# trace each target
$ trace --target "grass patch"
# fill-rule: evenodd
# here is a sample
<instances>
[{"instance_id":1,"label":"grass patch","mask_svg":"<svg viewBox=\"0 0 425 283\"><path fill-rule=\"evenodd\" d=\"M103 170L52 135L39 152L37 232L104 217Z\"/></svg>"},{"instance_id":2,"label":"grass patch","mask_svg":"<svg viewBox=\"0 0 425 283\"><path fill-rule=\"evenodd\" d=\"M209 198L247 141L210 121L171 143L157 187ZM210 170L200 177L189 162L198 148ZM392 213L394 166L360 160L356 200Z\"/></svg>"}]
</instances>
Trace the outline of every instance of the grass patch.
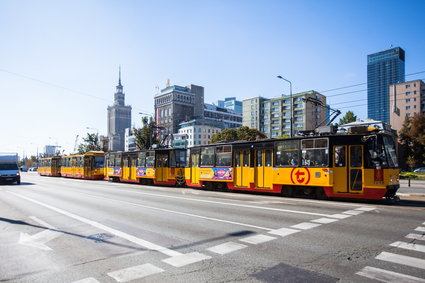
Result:
<instances>
[{"instance_id":1,"label":"grass patch","mask_svg":"<svg viewBox=\"0 0 425 283\"><path fill-rule=\"evenodd\" d=\"M400 173L400 179L409 179L409 176L411 180L425 180L425 173L420 172L422 173L407 172L403 172L405 173Z\"/></svg>"}]
</instances>

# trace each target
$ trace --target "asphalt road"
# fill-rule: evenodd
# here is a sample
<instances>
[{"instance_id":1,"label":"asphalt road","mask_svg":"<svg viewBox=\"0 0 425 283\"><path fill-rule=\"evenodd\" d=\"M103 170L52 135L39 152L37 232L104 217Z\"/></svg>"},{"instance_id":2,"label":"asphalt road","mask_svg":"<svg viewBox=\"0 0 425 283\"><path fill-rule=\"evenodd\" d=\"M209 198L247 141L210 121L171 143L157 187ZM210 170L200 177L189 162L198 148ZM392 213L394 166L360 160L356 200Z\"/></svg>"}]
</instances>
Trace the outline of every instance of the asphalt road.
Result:
<instances>
[{"instance_id":1,"label":"asphalt road","mask_svg":"<svg viewBox=\"0 0 425 283\"><path fill-rule=\"evenodd\" d=\"M22 185L0 185L0 281L17 282L237 282L379 282L425 282L425 202L420 199L404 199L395 205L379 202L322 201L250 194L203 191L199 189L160 187L58 178L41 177L31 172L22 175Z\"/></svg>"}]
</instances>

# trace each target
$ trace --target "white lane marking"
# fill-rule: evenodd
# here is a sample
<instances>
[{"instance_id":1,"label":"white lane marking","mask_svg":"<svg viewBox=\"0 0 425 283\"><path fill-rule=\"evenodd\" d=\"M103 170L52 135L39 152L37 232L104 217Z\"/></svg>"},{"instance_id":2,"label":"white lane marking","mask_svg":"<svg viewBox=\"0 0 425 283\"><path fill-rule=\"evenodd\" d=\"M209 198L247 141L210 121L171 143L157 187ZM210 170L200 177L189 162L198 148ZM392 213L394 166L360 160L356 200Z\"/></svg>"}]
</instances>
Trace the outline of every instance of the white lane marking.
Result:
<instances>
[{"instance_id":1,"label":"white lane marking","mask_svg":"<svg viewBox=\"0 0 425 283\"><path fill-rule=\"evenodd\" d=\"M422 227L420 226L415 229L413 230L420 232L425 232L425 227Z\"/></svg>"},{"instance_id":2,"label":"white lane marking","mask_svg":"<svg viewBox=\"0 0 425 283\"><path fill-rule=\"evenodd\" d=\"M376 209L376 207L359 207L361 208L357 208L354 210L365 211L372 211Z\"/></svg>"},{"instance_id":3,"label":"white lane marking","mask_svg":"<svg viewBox=\"0 0 425 283\"><path fill-rule=\"evenodd\" d=\"M389 245L391 246L400 248L410 250L421 252L425 252L425 245L417 244L413 243L409 243L400 241L397 241Z\"/></svg>"},{"instance_id":4,"label":"white lane marking","mask_svg":"<svg viewBox=\"0 0 425 283\"><path fill-rule=\"evenodd\" d=\"M21 232L20 235L18 243L21 244L32 247L40 249L49 251L53 249L45 245L48 242L54 239L62 234L62 233L58 232L56 228L49 224L41 220L34 216L30 216L30 218L39 224L49 229L47 229L32 235L30 235L26 233Z\"/></svg>"},{"instance_id":5,"label":"white lane marking","mask_svg":"<svg viewBox=\"0 0 425 283\"><path fill-rule=\"evenodd\" d=\"M260 235L256 235L240 239L238 240L244 242L251 244L255 244L253 245L259 244L270 241L276 239L276 237L274 237L266 235L258 234Z\"/></svg>"},{"instance_id":6,"label":"white lane marking","mask_svg":"<svg viewBox=\"0 0 425 283\"><path fill-rule=\"evenodd\" d=\"M121 200L107 198L89 194L86 194L95 198L106 199L110 201L126 203L126 204L130 204L136 206L165 212L173 214L178 214L182 215L187 216L204 219L213 221L227 223L235 225L243 226L253 228L269 231L273 230L272 228L268 228L249 224L238 222L227 220L215 218L188 213L182 212L166 209L155 207L140 204Z\"/></svg>"},{"instance_id":7,"label":"white lane marking","mask_svg":"<svg viewBox=\"0 0 425 283\"><path fill-rule=\"evenodd\" d=\"M425 235L418 234L412 233L409 234L404 237L411 239L420 240L425 241Z\"/></svg>"},{"instance_id":8,"label":"white lane marking","mask_svg":"<svg viewBox=\"0 0 425 283\"><path fill-rule=\"evenodd\" d=\"M96 278L91 277L89 277L87 278L81 280L71 282L73 283L98 283L100 282L95 279Z\"/></svg>"},{"instance_id":9,"label":"white lane marking","mask_svg":"<svg viewBox=\"0 0 425 283\"><path fill-rule=\"evenodd\" d=\"M425 260L417 258L406 256L391 253L385 252L380 252L382 253L375 257L376 259L380 259L381 260L409 266L418 268L423 269L425 269Z\"/></svg>"},{"instance_id":10,"label":"white lane marking","mask_svg":"<svg viewBox=\"0 0 425 283\"><path fill-rule=\"evenodd\" d=\"M250 208L255 209L266 210L284 212L298 214L311 215L327 217L329 215L325 214L317 213L300 211L275 208L264 207L249 205L239 204L224 202L208 200L198 199L174 196L170 196L159 194L146 193L142 192L136 192L139 194L148 195L156 197L179 199L190 201L218 204L232 206Z\"/></svg>"},{"instance_id":11,"label":"white lane marking","mask_svg":"<svg viewBox=\"0 0 425 283\"><path fill-rule=\"evenodd\" d=\"M206 249L208 250L215 253L223 255L224 254L230 253L247 247L248 246L238 243L232 242L228 242Z\"/></svg>"},{"instance_id":12,"label":"white lane marking","mask_svg":"<svg viewBox=\"0 0 425 283\"><path fill-rule=\"evenodd\" d=\"M328 215L328 217L330 217L340 219L344 219L352 216L353 215L345 214L334 214L332 215Z\"/></svg>"},{"instance_id":13,"label":"white lane marking","mask_svg":"<svg viewBox=\"0 0 425 283\"><path fill-rule=\"evenodd\" d=\"M148 264L139 265L107 273L107 275L113 278L118 282L126 282L131 280L140 279L146 277L150 275L157 274L163 272L164 270L160 268L148 263Z\"/></svg>"},{"instance_id":14,"label":"white lane marking","mask_svg":"<svg viewBox=\"0 0 425 283\"><path fill-rule=\"evenodd\" d=\"M292 228L304 230L310 229L321 226L322 224L313 223L309 222L304 222L302 223L290 226Z\"/></svg>"},{"instance_id":15,"label":"white lane marking","mask_svg":"<svg viewBox=\"0 0 425 283\"><path fill-rule=\"evenodd\" d=\"M163 260L162 261L175 267L181 267L190 264L198 262L204 260L209 259L212 257L196 252L191 252L193 253L183 254L178 256L174 256Z\"/></svg>"},{"instance_id":16,"label":"white lane marking","mask_svg":"<svg viewBox=\"0 0 425 283\"><path fill-rule=\"evenodd\" d=\"M300 232L300 230L298 230L287 228L281 228L269 232L270 234L277 235L284 237L295 233Z\"/></svg>"},{"instance_id":17,"label":"white lane marking","mask_svg":"<svg viewBox=\"0 0 425 283\"><path fill-rule=\"evenodd\" d=\"M324 224L326 224L334 222L339 221L338 219L322 218L318 218L320 219L311 220L311 222L319 223Z\"/></svg>"},{"instance_id":18,"label":"white lane marking","mask_svg":"<svg viewBox=\"0 0 425 283\"><path fill-rule=\"evenodd\" d=\"M349 211L345 211L341 213L352 215L358 215L364 213L364 211L356 210L347 210Z\"/></svg>"},{"instance_id":19,"label":"white lane marking","mask_svg":"<svg viewBox=\"0 0 425 283\"><path fill-rule=\"evenodd\" d=\"M411 276L382 269L366 266L360 271L355 274L366 277L372 279L384 282L397 282L410 283L425 282L425 280L421 278Z\"/></svg>"},{"instance_id":20,"label":"white lane marking","mask_svg":"<svg viewBox=\"0 0 425 283\"><path fill-rule=\"evenodd\" d=\"M123 232L115 229L94 221L77 215L41 202L24 196L22 196L13 192L8 192L18 197L40 205L47 208L69 217L90 225L97 228L108 232L117 236L125 239L136 244L151 250L154 250L160 252L169 256L177 256L182 255L181 253L155 244L150 242Z\"/></svg>"}]
</instances>

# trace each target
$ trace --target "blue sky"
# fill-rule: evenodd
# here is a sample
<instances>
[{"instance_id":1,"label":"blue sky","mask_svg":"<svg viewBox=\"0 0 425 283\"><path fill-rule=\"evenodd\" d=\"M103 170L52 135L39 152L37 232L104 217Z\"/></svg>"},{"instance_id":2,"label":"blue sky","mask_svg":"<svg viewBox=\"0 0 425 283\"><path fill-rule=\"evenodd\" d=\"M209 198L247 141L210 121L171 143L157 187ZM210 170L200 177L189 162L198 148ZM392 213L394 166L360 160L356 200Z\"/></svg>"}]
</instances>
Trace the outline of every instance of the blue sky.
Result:
<instances>
[{"instance_id":1,"label":"blue sky","mask_svg":"<svg viewBox=\"0 0 425 283\"><path fill-rule=\"evenodd\" d=\"M83 136L89 131L107 134L107 106L113 104L113 96L118 80L118 66L121 65L126 104L133 106L133 124L140 126L140 112L153 113L155 88L163 88L168 78L172 84L182 85L197 84L205 87L205 101L210 103L234 95L241 100L259 95L270 98L289 93L289 85L275 77L279 74L292 81L294 93L310 90L315 90L329 96L328 104L344 112L351 110L360 118L367 118L366 85L334 91L325 90L366 83L366 55L400 45L406 52L406 74L425 71L425 1L358 0L354 1L323 0L319 1L238 1L234 0L176 1L52 1L38 0L28 1L0 0L0 34L2 41L0 56L0 134L0 151L14 151L28 155L33 154L47 144L59 144L69 153L73 148L76 135ZM406 80L425 79L425 73L406 77ZM351 94L342 93L359 91Z\"/></svg>"}]
</instances>

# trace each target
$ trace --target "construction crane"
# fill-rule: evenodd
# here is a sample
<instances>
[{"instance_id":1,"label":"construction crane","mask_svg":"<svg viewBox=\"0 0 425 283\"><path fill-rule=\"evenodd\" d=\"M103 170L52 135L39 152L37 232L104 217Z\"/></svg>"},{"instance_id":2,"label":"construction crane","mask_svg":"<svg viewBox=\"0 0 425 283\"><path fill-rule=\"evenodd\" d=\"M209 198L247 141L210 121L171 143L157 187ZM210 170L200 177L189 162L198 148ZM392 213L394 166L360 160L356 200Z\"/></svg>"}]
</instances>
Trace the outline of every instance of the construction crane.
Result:
<instances>
[{"instance_id":1,"label":"construction crane","mask_svg":"<svg viewBox=\"0 0 425 283\"><path fill-rule=\"evenodd\" d=\"M77 151L77 147L78 139L79 135L77 134L75 139L74 148L73 152L75 153Z\"/></svg>"}]
</instances>

